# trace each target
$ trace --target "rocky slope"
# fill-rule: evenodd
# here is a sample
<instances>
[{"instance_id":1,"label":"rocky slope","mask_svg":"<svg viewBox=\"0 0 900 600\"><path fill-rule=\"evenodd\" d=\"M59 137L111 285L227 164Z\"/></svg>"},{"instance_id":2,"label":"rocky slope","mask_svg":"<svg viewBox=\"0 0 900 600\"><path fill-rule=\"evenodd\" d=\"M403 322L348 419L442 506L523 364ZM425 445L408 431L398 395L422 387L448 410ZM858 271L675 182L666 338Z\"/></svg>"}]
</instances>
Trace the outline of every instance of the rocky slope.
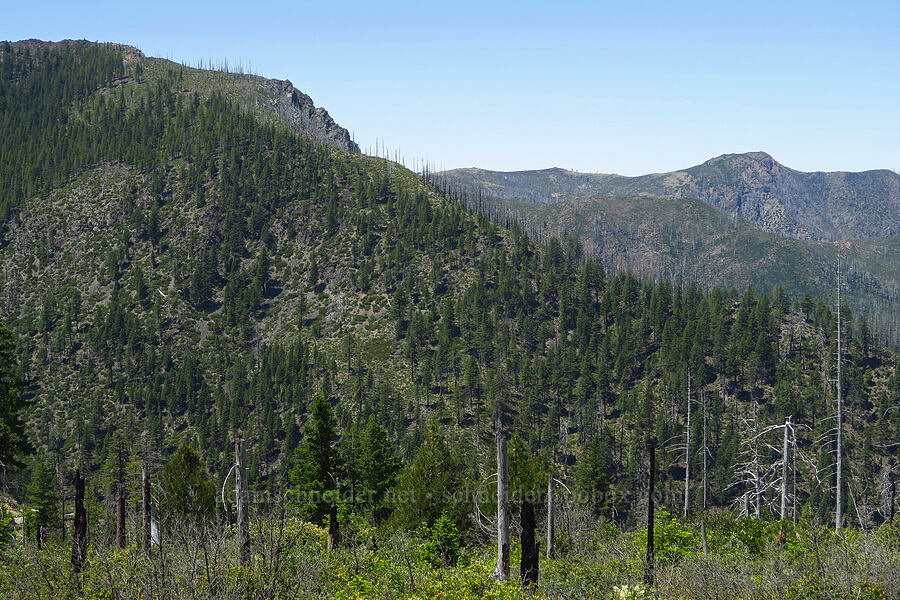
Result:
<instances>
[{"instance_id":1,"label":"rocky slope","mask_svg":"<svg viewBox=\"0 0 900 600\"><path fill-rule=\"evenodd\" d=\"M604 174L586 174L557 169L505 173L474 169L457 169L443 174L450 180L471 190L482 188L487 195L503 199L517 199L548 203L596 197L652 197L672 199L700 200L720 209L729 216L745 219L761 230L790 237L826 241L888 237L900 234L900 176L886 169L858 173L838 172L805 173L785 167L763 151L743 154L725 154L694 167L679 171L633 177Z\"/></svg>"},{"instance_id":2,"label":"rocky slope","mask_svg":"<svg viewBox=\"0 0 900 600\"><path fill-rule=\"evenodd\" d=\"M337 124L325 108L315 106L311 97L294 87L289 80L270 79L255 75L233 72L196 69L176 64L168 60L147 56L137 48L123 44L106 44L122 54L125 64L131 66L140 65L142 75L136 76L142 82L153 79L152 75L176 67L185 75L185 90L222 92L236 100L247 110L259 114L265 121L273 115L296 132L318 142L346 151L359 152L359 148L346 129ZM90 47L96 44L83 40L65 40L54 42L33 39L7 43L13 49L27 49L31 52L59 47L76 49Z\"/></svg>"}]
</instances>

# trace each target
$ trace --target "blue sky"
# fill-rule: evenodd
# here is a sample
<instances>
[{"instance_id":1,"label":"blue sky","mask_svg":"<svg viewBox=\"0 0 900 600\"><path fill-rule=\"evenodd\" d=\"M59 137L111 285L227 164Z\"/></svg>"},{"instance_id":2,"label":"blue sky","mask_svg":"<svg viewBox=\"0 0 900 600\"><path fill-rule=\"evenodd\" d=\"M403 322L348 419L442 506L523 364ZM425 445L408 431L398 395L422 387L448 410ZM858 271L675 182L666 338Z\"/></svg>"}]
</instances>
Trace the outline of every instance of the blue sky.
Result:
<instances>
[{"instance_id":1,"label":"blue sky","mask_svg":"<svg viewBox=\"0 0 900 600\"><path fill-rule=\"evenodd\" d=\"M888 2L502 2L221 2L209 3L161 1L137 4L126 2L15 2L4 7L0 38L82 39L130 43L153 55L191 63L228 58L268 77L289 79L349 130L363 149L380 144L399 151L409 165L423 158L442 168L472 166L508 170L558 166L577 170L638 174L687 167L722 153L765 150L787 166L803 170L900 169L900 2Z\"/></svg>"}]
</instances>

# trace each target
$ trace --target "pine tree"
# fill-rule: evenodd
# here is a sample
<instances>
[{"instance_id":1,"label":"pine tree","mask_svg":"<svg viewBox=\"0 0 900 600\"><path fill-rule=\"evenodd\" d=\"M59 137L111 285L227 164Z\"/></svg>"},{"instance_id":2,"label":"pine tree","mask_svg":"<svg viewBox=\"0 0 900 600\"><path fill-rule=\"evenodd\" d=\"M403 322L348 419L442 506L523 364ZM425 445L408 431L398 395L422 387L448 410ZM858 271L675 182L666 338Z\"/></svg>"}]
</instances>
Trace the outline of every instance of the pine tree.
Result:
<instances>
[{"instance_id":1,"label":"pine tree","mask_svg":"<svg viewBox=\"0 0 900 600\"><path fill-rule=\"evenodd\" d=\"M420 444L411 463L401 473L396 490L394 509L394 519L397 525L413 529L423 524L432 526L445 510L450 518L459 525L463 523L469 513L470 505L459 493L463 488L462 463L458 450L448 442L438 423L432 422L427 428L424 441Z\"/></svg>"},{"instance_id":2,"label":"pine tree","mask_svg":"<svg viewBox=\"0 0 900 600\"><path fill-rule=\"evenodd\" d=\"M402 464L395 450L388 437L387 432L371 415L358 446L358 456L357 461L363 493L369 498L369 506L376 522L380 522L386 516L388 508L384 504L385 493L395 485Z\"/></svg>"},{"instance_id":3,"label":"pine tree","mask_svg":"<svg viewBox=\"0 0 900 600\"><path fill-rule=\"evenodd\" d=\"M28 497L36 530L36 537L39 548L46 535L46 529L59 526L60 509L58 480L49 458L45 455L37 461L33 469L31 482L28 491Z\"/></svg>"},{"instance_id":4,"label":"pine tree","mask_svg":"<svg viewBox=\"0 0 900 600\"><path fill-rule=\"evenodd\" d=\"M22 411L29 405L22 394L25 386L19 375L15 351L13 334L7 326L0 322L0 463L8 468L23 466L18 457L32 452L33 448L26 434Z\"/></svg>"},{"instance_id":5,"label":"pine tree","mask_svg":"<svg viewBox=\"0 0 900 600\"><path fill-rule=\"evenodd\" d=\"M341 474L341 462L336 444L337 438L335 422L331 406L324 393L320 392L313 399L311 420L303 427L303 441L296 451L293 468L290 474L291 479L305 496L303 504L310 517L317 522L321 522L328 511L328 503L335 501Z\"/></svg>"},{"instance_id":6,"label":"pine tree","mask_svg":"<svg viewBox=\"0 0 900 600\"><path fill-rule=\"evenodd\" d=\"M172 521L179 518L186 518L197 521L207 519L214 515L216 495L215 485L196 451L186 444L182 444L172 455L157 478L161 491L160 514L161 519Z\"/></svg>"}]
</instances>

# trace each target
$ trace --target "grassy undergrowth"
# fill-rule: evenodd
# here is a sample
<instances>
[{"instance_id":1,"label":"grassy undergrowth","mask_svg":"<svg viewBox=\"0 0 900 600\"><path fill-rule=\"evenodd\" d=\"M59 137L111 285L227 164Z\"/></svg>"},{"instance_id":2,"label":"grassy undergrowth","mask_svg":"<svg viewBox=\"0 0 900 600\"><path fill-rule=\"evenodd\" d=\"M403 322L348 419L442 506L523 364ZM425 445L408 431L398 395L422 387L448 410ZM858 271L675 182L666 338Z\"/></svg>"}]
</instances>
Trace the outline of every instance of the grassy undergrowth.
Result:
<instances>
[{"instance_id":1,"label":"grassy undergrowth","mask_svg":"<svg viewBox=\"0 0 900 600\"><path fill-rule=\"evenodd\" d=\"M512 582L500 584L492 576L496 554L490 539L467 539L452 565L435 550L431 531L403 532L372 528L354 517L345 517L342 547L326 552L326 529L289 517L256 519L251 525L253 553L249 566L235 565L233 529L223 522L201 526L164 527L162 542L148 557L134 544L117 551L104 524L97 525L90 544L88 563L83 573L75 576L69 563L70 545L57 538L48 540L43 549L15 544L0 553L0 598L333 598L344 599L419 598L464 599L588 598L737 599L900 598L900 528L895 524L868 531L845 530L840 535L825 527L737 519L725 514L713 515L707 520L709 554L700 551L699 521L682 522L663 512L657 515L655 586L643 586L645 530L622 532L611 524L576 510L563 515L555 560L542 559L540 584L526 589L517 582L519 546L514 540Z\"/></svg>"}]
</instances>

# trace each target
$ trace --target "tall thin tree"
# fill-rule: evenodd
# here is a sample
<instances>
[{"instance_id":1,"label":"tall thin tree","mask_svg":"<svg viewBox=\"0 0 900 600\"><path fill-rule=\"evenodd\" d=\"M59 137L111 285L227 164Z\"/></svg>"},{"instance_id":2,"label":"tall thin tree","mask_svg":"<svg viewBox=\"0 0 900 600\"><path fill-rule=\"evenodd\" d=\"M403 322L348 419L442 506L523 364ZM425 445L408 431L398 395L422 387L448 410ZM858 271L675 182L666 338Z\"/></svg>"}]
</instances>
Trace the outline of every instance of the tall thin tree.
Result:
<instances>
[{"instance_id":1,"label":"tall thin tree","mask_svg":"<svg viewBox=\"0 0 900 600\"><path fill-rule=\"evenodd\" d=\"M498 476L497 499L498 512L497 517L498 555L494 577L499 581L508 581L510 576L510 545L508 479L507 441L498 421L496 432L497 460Z\"/></svg>"},{"instance_id":2,"label":"tall thin tree","mask_svg":"<svg viewBox=\"0 0 900 600\"><path fill-rule=\"evenodd\" d=\"M841 267L839 261L838 266L837 305L837 390L836 419L837 423L836 430L836 473L835 528L837 532L842 526L843 454L843 409L842 386L842 363L843 359L842 346L841 293Z\"/></svg>"}]
</instances>

